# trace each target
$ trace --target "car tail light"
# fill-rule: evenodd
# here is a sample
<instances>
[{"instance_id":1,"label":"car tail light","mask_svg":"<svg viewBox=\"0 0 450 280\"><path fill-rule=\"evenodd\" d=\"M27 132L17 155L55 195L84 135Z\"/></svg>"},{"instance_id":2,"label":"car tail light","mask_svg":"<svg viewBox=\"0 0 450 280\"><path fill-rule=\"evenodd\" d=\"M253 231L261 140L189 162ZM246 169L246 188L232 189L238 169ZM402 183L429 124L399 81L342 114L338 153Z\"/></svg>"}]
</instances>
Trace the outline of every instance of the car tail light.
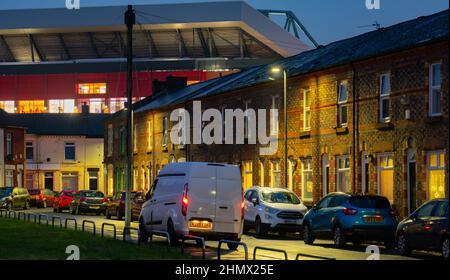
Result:
<instances>
[{"instance_id":1,"label":"car tail light","mask_svg":"<svg viewBox=\"0 0 450 280\"><path fill-rule=\"evenodd\" d=\"M188 184L185 184L183 192L182 201L182 205L181 212L182 210L182 215L185 216L187 215L187 208L189 203L188 194L189 191Z\"/></svg>"},{"instance_id":2,"label":"car tail light","mask_svg":"<svg viewBox=\"0 0 450 280\"><path fill-rule=\"evenodd\" d=\"M245 203L244 199L243 198L240 206L241 208L241 222L244 218Z\"/></svg>"},{"instance_id":3,"label":"car tail light","mask_svg":"<svg viewBox=\"0 0 450 280\"><path fill-rule=\"evenodd\" d=\"M357 212L357 210L352 208L344 208L343 211L345 215L355 215Z\"/></svg>"},{"instance_id":4,"label":"car tail light","mask_svg":"<svg viewBox=\"0 0 450 280\"><path fill-rule=\"evenodd\" d=\"M105 203L107 203L109 201L108 198L103 198L102 202Z\"/></svg>"}]
</instances>

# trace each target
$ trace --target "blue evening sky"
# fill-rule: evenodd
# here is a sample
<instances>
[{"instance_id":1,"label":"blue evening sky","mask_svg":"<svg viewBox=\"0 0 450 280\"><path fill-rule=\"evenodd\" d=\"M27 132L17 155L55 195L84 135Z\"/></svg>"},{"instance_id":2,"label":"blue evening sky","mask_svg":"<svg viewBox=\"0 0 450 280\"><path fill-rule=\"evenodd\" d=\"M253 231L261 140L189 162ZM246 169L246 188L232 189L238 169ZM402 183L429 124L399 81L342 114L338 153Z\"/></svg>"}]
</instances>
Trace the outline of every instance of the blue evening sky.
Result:
<instances>
[{"instance_id":1,"label":"blue evening sky","mask_svg":"<svg viewBox=\"0 0 450 280\"><path fill-rule=\"evenodd\" d=\"M381 10L367 10L365 4L365 0L250 0L245 1L255 8L266 9L275 9L292 10L320 44L325 44L372 30L374 28L369 26L376 21L383 26L387 26L424 15L428 15L443 10L448 9L449 3L447 0L381 0ZM65 7L65 0L0 0L0 9L15 9L61 7ZM186 3L195 2L208 2L208 0L90 0L81 0L81 6L119 5L132 4Z\"/></svg>"}]
</instances>

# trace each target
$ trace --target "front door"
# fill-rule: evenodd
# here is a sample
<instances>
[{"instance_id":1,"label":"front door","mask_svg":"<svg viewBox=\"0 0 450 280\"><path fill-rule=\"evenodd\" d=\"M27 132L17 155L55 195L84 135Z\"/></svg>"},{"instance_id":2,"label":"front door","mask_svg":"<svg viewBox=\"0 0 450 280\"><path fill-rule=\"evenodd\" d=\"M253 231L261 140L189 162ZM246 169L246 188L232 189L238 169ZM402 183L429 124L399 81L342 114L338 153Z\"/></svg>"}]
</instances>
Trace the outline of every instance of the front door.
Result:
<instances>
[{"instance_id":1,"label":"front door","mask_svg":"<svg viewBox=\"0 0 450 280\"><path fill-rule=\"evenodd\" d=\"M44 183L45 189L53 190L54 187L53 172L46 172L45 175Z\"/></svg>"},{"instance_id":2,"label":"front door","mask_svg":"<svg viewBox=\"0 0 450 280\"><path fill-rule=\"evenodd\" d=\"M416 163L414 162L409 162L408 165L408 191L409 195L408 199L409 211L411 213L415 211L416 207Z\"/></svg>"}]
</instances>

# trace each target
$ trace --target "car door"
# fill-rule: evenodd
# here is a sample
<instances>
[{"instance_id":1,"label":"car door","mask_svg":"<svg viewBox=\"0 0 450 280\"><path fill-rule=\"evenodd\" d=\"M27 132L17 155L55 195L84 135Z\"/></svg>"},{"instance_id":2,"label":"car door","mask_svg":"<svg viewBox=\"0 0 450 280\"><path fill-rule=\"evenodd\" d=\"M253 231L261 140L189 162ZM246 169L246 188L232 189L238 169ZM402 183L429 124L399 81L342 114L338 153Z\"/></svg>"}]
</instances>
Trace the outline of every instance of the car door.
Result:
<instances>
[{"instance_id":1,"label":"car door","mask_svg":"<svg viewBox=\"0 0 450 280\"><path fill-rule=\"evenodd\" d=\"M137 193L133 199L131 203L132 203L131 207L132 211L132 217L136 218L139 217L140 212L142 207L142 205L144 202L144 198L142 193Z\"/></svg>"},{"instance_id":2,"label":"car door","mask_svg":"<svg viewBox=\"0 0 450 280\"><path fill-rule=\"evenodd\" d=\"M322 233L325 229L326 222L324 215L326 214L328 205L330 202L333 196L326 196L320 201L319 202L312 210L314 214L312 218L311 229L316 233Z\"/></svg>"},{"instance_id":3,"label":"car door","mask_svg":"<svg viewBox=\"0 0 450 280\"><path fill-rule=\"evenodd\" d=\"M157 178L152 185L146 195L145 198L146 201L143 203L142 212L143 217L147 228L151 230L156 229L154 226L155 225L153 215L154 207L155 203L154 199L154 195L156 188L159 184L159 178Z\"/></svg>"},{"instance_id":4,"label":"car door","mask_svg":"<svg viewBox=\"0 0 450 280\"><path fill-rule=\"evenodd\" d=\"M332 233L334 224L334 220L338 214L339 213L341 212L344 207L342 206L343 202L347 200L347 196L341 195L334 195L329 202L327 206L323 211L322 217L321 220L321 230L325 233Z\"/></svg>"},{"instance_id":5,"label":"car door","mask_svg":"<svg viewBox=\"0 0 450 280\"><path fill-rule=\"evenodd\" d=\"M23 207L20 195L19 188L14 188L12 194L12 199L13 207L16 208Z\"/></svg>"},{"instance_id":6,"label":"car door","mask_svg":"<svg viewBox=\"0 0 450 280\"><path fill-rule=\"evenodd\" d=\"M248 222L250 221L254 221L254 217L253 217L252 213L254 206L251 200L252 193L255 191L251 190L248 190L245 195L244 197L245 199L244 220Z\"/></svg>"},{"instance_id":7,"label":"car door","mask_svg":"<svg viewBox=\"0 0 450 280\"><path fill-rule=\"evenodd\" d=\"M428 248L432 249L436 249L440 248L441 236L443 231L448 231L448 219L449 201L439 201L434 208L431 219L426 226L428 230L424 233L428 236L429 241Z\"/></svg>"},{"instance_id":8,"label":"car door","mask_svg":"<svg viewBox=\"0 0 450 280\"><path fill-rule=\"evenodd\" d=\"M416 248L427 248L430 246L431 242L426 238L430 236L429 231L430 230L427 226L431 219L434 207L436 206L437 201L432 201L427 203L422 206L414 213L412 221L405 230L406 237L411 247Z\"/></svg>"}]
</instances>

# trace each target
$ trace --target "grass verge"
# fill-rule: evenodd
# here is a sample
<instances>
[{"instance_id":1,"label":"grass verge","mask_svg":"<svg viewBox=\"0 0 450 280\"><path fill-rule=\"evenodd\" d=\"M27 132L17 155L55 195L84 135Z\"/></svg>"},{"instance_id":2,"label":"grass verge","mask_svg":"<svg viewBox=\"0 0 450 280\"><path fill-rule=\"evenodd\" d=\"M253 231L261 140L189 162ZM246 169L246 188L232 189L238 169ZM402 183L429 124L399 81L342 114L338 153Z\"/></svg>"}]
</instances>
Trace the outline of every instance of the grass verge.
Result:
<instances>
[{"instance_id":1,"label":"grass verge","mask_svg":"<svg viewBox=\"0 0 450 280\"><path fill-rule=\"evenodd\" d=\"M192 259L192 257L187 255L181 255L179 248L170 248L156 244L151 247L147 246L141 246L98 236L93 236L92 233L56 228L49 226L36 224L23 221L9 219L1 217L0 220L0 259L15 260L64 260L70 255L65 253L67 245L75 245L80 248L80 260L160 260L183 259Z\"/></svg>"}]
</instances>

